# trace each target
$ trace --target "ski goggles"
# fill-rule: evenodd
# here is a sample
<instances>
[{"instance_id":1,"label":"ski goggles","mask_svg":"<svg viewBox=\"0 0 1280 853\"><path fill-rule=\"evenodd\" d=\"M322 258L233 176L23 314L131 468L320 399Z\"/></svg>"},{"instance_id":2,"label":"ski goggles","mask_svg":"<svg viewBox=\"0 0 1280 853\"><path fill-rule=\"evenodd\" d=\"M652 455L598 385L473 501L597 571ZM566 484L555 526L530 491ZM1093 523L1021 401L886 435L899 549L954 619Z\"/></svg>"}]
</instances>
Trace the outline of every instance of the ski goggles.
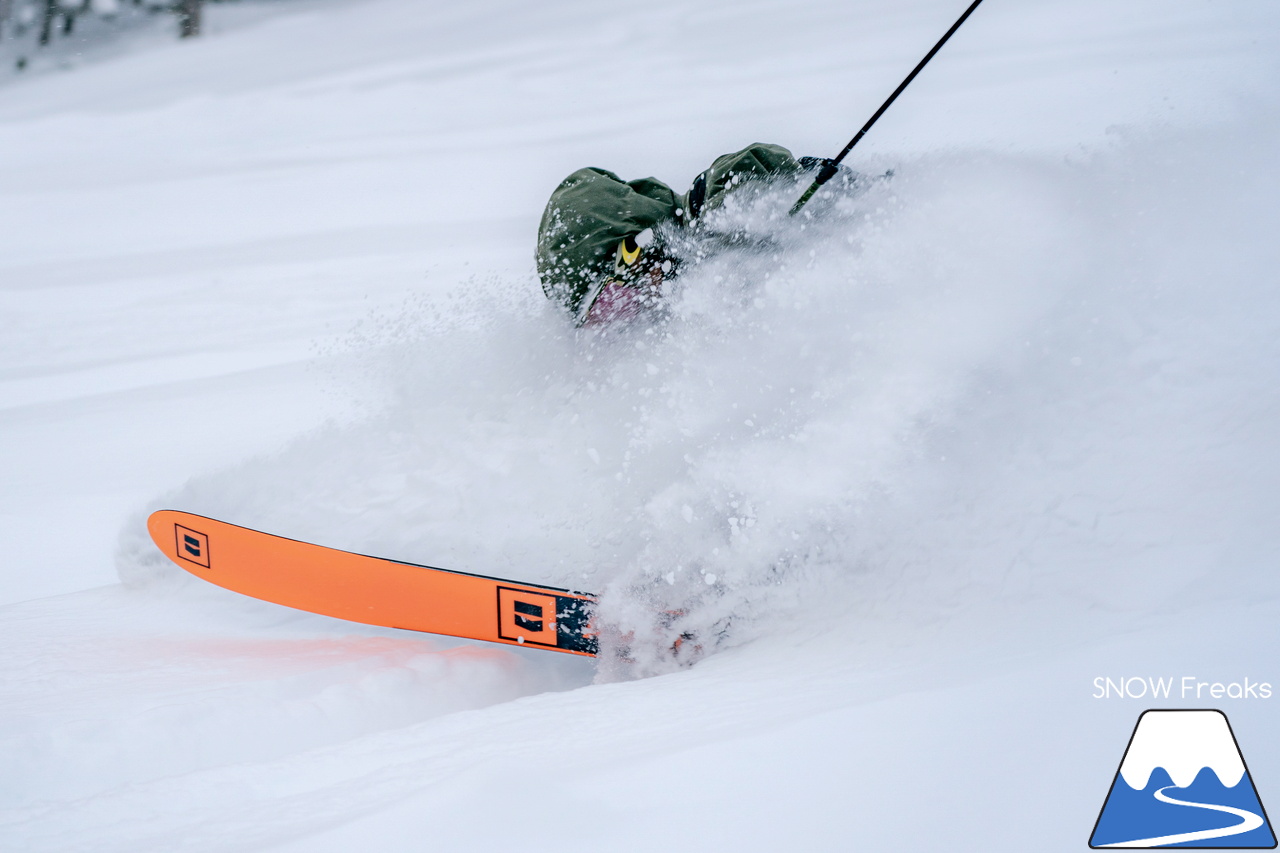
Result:
<instances>
[{"instance_id":1,"label":"ski goggles","mask_svg":"<svg viewBox=\"0 0 1280 853\"><path fill-rule=\"evenodd\" d=\"M646 229L636 235L631 235L620 241L615 251L612 273L602 276L600 281L588 294L579 313L578 326L597 326L637 317L661 303L663 279L674 271L675 264L658 249L652 229Z\"/></svg>"}]
</instances>

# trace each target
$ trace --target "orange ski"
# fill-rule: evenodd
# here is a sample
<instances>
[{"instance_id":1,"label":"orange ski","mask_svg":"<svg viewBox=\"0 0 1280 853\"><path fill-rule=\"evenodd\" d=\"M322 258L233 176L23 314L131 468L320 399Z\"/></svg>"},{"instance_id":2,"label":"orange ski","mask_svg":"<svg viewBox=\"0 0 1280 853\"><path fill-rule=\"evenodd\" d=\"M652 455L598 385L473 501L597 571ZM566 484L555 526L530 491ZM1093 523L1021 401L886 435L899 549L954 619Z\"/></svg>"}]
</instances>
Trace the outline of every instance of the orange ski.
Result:
<instances>
[{"instance_id":1,"label":"orange ski","mask_svg":"<svg viewBox=\"0 0 1280 853\"><path fill-rule=\"evenodd\" d=\"M160 510L148 517L149 534L161 551L183 569L207 581L248 596L310 612L362 623L592 656L597 652L596 638L588 627L589 609L596 599L589 594L361 555L288 539L180 511Z\"/></svg>"}]
</instances>

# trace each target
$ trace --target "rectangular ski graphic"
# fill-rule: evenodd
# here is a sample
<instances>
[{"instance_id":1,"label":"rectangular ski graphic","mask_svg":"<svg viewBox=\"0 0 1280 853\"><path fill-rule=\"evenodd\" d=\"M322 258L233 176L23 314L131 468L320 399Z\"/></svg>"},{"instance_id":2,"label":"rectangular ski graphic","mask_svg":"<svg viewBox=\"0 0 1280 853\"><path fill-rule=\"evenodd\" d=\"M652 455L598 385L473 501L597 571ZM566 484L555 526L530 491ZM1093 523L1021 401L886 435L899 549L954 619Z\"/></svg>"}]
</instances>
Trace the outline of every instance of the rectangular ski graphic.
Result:
<instances>
[{"instance_id":1,"label":"rectangular ski graphic","mask_svg":"<svg viewBox=\"0 0 1280 853\"><path fill-rule=\"evenodd\" d=\"M598 643L587 625L593 595L546 586L518 582L356 554L289 539L174 510L158 510L148 518L148 531L158 548L178 566L207 581L244 595L306 611L367 624L593 656Z\"/></svg>"}]
</instances>

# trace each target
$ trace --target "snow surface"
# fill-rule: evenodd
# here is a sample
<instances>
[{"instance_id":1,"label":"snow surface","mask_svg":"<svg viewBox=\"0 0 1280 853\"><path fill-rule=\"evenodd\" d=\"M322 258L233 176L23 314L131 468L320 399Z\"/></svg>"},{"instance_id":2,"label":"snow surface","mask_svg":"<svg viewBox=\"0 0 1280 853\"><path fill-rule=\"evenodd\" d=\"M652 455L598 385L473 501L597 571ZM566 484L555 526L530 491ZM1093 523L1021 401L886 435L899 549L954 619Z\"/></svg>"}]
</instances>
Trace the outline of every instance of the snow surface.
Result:
<instances>
[{"instance_id":1,"label":"snow surface","mask_svg":"<svg viewBox=\"0 0 1280 853\"><path fill-rule=\"evenodd\" d=\"M207 6L207 36L181 44L141 32L135 43L0 83L0 671L0 849L49 851L754 850L1083 849L1141 709L1209 706L1207 697L1093 699L1095 677L1159 676L1277 683L1280 311L1276 305L1280 7L1271 0L985 3L855 152L854 168L895 176L821 218L777 223L767 202L740 214L749 227L776 227L782 245L769 257L726 256L684 277L667 325L577 334L540 297L530 258L541 205L565 173L590 163L683 186L716 155L762 139L815 155L837 151L961 10L946 2L645 4L294 0ZM347 624L237 597L168 566L145 539L144 514L164 505L350 550L601 592L601 619L633 636L633 663L585 660ZM1264 804L1280 789L1275 699L1222 699ZM712 650L692 668L671 661L653 613L676 606Z\"/></svg>"}]
</instances>

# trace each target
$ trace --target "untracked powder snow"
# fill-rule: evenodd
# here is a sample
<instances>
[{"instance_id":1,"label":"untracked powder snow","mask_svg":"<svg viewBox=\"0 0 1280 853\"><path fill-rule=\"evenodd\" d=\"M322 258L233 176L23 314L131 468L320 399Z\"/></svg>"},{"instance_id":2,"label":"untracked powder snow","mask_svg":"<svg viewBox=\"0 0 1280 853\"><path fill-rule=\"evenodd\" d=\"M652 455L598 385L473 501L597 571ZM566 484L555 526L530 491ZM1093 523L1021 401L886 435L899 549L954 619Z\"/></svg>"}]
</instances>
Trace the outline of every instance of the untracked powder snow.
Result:
<instances>
[{"instance_id":1,"label":"untracked powder snow","mask_svg":"<svg viewBox=\"0 0 1280 853\"><path fill-rule=\"evenodd\" d=\"M52 58L0 80L0 306L0 849L52 851L769 850L1084 849L1145 699L1094 698L1095 677L1278 683L1280 404L1278 8L1269 3L984 3L846 162L862 176L854 191L824 191L797 217L786 212L804 186L784 179L742 194L717 216L752 239L705 258L673 232L684 261L660 316L579 330L542 296L531 258L541 205L565 173L589 164L685 186L718 155L763 140L816 156L837 151L962 9L943 2L732 6L659 2L642 10L570 3L535 9L496 1L465 9L389 0L207 4L206 34L179 44L147 30L60 66ZM166 507L353 552L595 593L602 654L596 660L347 623L241 597L182 572L149 542L144 518ZM1277 699L1221 699L1263 804L1280 793Z\"/></svg>"}]
</instances>

